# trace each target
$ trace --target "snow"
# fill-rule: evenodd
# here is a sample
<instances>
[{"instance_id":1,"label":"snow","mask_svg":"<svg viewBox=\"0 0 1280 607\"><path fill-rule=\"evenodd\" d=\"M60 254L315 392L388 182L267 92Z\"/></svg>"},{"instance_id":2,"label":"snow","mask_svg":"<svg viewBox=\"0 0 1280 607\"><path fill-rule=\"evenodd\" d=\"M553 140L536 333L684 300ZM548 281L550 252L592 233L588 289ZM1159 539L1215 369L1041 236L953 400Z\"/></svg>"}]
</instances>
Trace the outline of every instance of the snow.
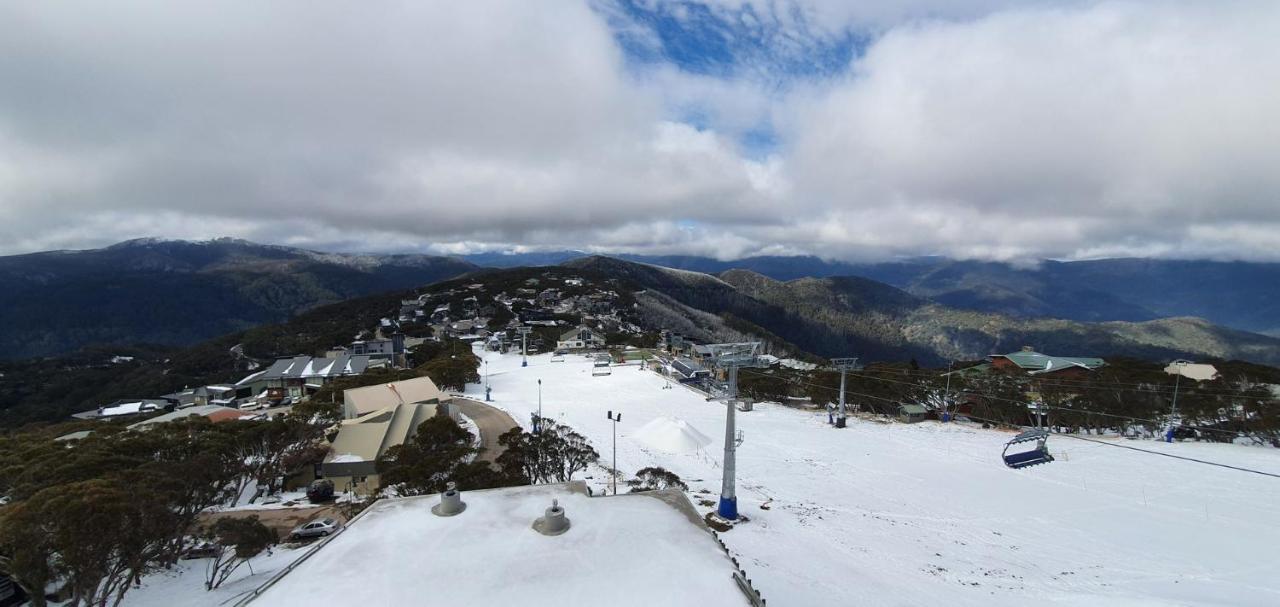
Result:
<instances>
[{"instance_id":1,"label":"snow","mask_svg":"<svg viewBox=\"0 0 1280 607\"><path fill-rule=\"evenodd\" d=\"M854 417L843 431L826 425L826 414L759 402L751 412L737 412L737 427L746 433L737 460L739 510L750 519L721 536L771 604L785 605L1260 605L1280 605L1279 528L1280 480L1058 437L1049 442L1058 462L1017 471L1004 468L998 455L1011 434L962 424L901 424ZM623 412L617 440L618 467L629 475L646 466L662 466L682 476L693 498L714 501L719 492L725 406L673 383L650 371L623 367L609 376L591 377L591 362L573 358L552 364L549 355L529 356L529 367L520 368L520 356L477 351L489 364L493 403L525 426L537 407L537 380L541 378L544 413L588 436L609 465L612 431L606 410ZM1116 440L1120 444L1280 473L1280 449L1217 444ZM682 418L711 437L711 444L698 452L670 453L638 441L639 430L660 417ZM596 492L607 486L607 475L600 468L587 473ZM482 396L483 386L471 385L468 393Z\"/></svg>"},{"instance_id":2,"label":"snow","mask_svg":"<svg viewBox=\"0 0 1280 607\"><path fill-rule=\"evenodd\" d=\"M254 601L253 605L310 607L350 599L365 605L520 605L532 607L606 603L617 607L662 605L713 606L749 604L731 579L732 565L709 534L676 509L657 498L643 494L594 498L567 490L564 485L542 485L462 493L467 509L454 517L434 516L429 508L439 502L436 496L382 499ZM564 535L544 536L531 527L555 498L572 524Z\"/></svg>"},{"instance_id":3,"label":"snow","mask_svg":"<svg viewBox=\"0 0 1280 607\"><path fill-rule=\"evenodd\" d=\"M250 559L248 564L242 565L218 588L211 591L204 591L205 573L210 559L180 560L171 570L154 573L143 578L140 588L130 589L123 599L122 607L171 607L175 605L186 607L224 607L235 603L301 555L302 551L298 549L276 547Z\"/></svg>"},{"instance_id":4,"label":"snow","mask_svg":"<svg viewBox=\"0 0 1280 607\"><path fill-rule=\"evenodd\" d=\"M365 458L358 455L348 453L345 453L334 456L329 463L357 463L366 461Z\"/></svg>"},{"instance_id":5,"label":"snow","mask_svg":"<svg viewBox=\"0 0 1280 607\"><path fill-rule=\"evenodd\" d=\"M675 453L685 453L698 451L712 442L710 438L684 420L672 417L662 416L654 419L639 429L636 433L636 438L646 445L654 449Z\"/></svg>"},{"instance_id":6,"label":"snow","mask_svg":"<svg viewBox=\"0 0 1280 607\"><path fill-rule=\"evenodd\" d=\"M144 402L121 403L110 407L106 407L101 411L100 416L105 417L120 415L135 414L140 412Z\"/></svg>"}]
</instances>

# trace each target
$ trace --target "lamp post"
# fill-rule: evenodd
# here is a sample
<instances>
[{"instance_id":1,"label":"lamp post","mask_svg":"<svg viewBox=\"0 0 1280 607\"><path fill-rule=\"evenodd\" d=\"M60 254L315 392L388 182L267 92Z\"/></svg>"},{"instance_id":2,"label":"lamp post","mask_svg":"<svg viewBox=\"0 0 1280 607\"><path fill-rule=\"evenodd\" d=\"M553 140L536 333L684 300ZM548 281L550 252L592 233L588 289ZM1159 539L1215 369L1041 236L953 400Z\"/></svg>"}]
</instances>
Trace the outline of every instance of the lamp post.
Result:
<instances>
[{"instance_id":1,"label":"lamp post","mask_svg":"<svg viewBox=\"0 0 1280 607\"><path fill-rule=\"evenodd\" d=\"M489 372L489 368L488 359L486 358L484 362L485 366L485 402L491 402L491 388Z\"/></svg>"},{"instance_id":2,"label":"lamp post","mask_svg":"<svg viewBox=\"0 0 1280 607\"><path fill-rule=\"evenodd\" d=\"M607 418L613 422L612 426L613 430L613 439L612 450L613 468L611 477L612 479L612 491L615 496L617 492L616 484L618 469L617 470L616 448L616 429L617 425L621 420L621 414L620 412L615 416L612 411L607 411Z\"/></svg>"},{"instance_id":3,"label":"lamp post","mask_svg":"<svg viewBox=\"0 0 1280 607\"><path fill-rule=\"evenodd\" d=\"M541 393L542 381L540 378L537 380L538 390L538 421L537 428L534 429L539 432L541 431L542 423L542 400Z\"/></svg>"}]
</instances>

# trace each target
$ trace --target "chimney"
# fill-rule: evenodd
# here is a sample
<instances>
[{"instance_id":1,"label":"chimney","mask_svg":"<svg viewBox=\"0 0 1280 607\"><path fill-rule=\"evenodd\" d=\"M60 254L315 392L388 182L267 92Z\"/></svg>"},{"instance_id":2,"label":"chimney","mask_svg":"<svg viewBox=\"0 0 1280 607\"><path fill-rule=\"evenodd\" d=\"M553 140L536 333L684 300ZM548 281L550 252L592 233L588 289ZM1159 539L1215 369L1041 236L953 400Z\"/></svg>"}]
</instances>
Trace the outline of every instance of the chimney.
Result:
<instances>
[{"instance_id":1,"label":"chimney","mask_svg":"<svg viewBox=\"0 0 1280 607\"><path fill-rule=\"evenodd\" d=\"M558 505L558 500L553 500L553 505L545 511L544 516L535 520L533 528L541 534L549 536L554 536L562 534L568 530L570 526L570 521L565 515L565 510Z\"/></svg>"},{"instance_id":2,"label":"chimney","mask_svg":"<svg viewBox=\"0 0 1280 607\"><path fill-rule=\"evenodd\" d=\"M447 517L459 514L466 509L466 504L461 500L460 492L455 489L456 484L450 481L447 485L446 491L440 494L440 503L432 507L432 512L438 516Z\"/></svg>"}]
</instances>

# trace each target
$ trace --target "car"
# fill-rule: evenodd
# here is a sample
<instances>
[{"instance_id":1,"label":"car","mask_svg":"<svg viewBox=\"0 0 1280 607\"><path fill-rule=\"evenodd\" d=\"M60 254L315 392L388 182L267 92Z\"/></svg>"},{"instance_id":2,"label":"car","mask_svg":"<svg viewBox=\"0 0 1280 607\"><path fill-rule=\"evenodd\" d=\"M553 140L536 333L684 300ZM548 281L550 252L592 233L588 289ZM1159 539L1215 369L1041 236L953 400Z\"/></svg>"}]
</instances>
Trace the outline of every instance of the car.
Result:
<instances>
[{"instance_id":1,"label":"car","mask_svg":"<svg viewBox=\"0 0 1280 607\"><path fill-rule=\"evenodd\" d=\"M323 518L306 523L297 527L291 532L290 537L297 539L301 539L327 536L338 531L341 527L341 524L333 518Z\"/></svg>"},{"instance_id":2,"label":"car","mask_svg":"<svg viewBox=\"0 0 1280 607\"><path fill-rule=\"evenodd\" d=\"M192 559L213 558L219 556L222 552L222 546L212 542L206 541L200 541L183 552L181 556L182 559Z\"/></svg>"}]
</instances>

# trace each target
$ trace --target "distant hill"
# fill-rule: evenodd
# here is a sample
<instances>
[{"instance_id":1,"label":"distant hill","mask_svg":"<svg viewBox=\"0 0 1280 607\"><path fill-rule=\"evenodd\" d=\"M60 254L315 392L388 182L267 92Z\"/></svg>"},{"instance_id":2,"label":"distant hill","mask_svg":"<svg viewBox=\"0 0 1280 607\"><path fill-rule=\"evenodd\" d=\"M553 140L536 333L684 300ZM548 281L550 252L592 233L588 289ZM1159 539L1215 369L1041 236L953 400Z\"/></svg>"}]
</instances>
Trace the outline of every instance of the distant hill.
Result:
<instances>
[{"instance_id":1,"label":"distant hill","mask_svg":"<svg viewBox=\"0 0 1280 607\"><path fill-rule=\"evenodd\" d=\"M1105 356L1130 356L1155 360L1183 357L1238 359L1268 364L1280 364L1280 339L1218 326L1197 318L1171 318L1142 322L1117 321L1094 323L1060 319L1032 319L961 309L941 304L878 281L856 277L802 278L783 282L749 270L729 270L716 277L605 257L588 257L568 261L563 265L627 279L701 312L738 318L813 354L828 357L844 355L862 356L864 360L903 360L911 358L934 364L950 359L973 359L1030 345L1047 352Z\"/></svg>"},{"instance_id":2,"label":"distant hill","mask_svg":"<svg viewBox=\"0 0 1280 607\"><path fill-rule=\"evenodd\" d=\"M357 255L333 254L227 239L199 242L141 239L95 250L46 252L0 258L0 358L14 359L62 354L90 344L134 344L185 345L246 328L281 321L303 310L353 297L423 285L478 269L474 264L456 258L415 255Z\"/></svg>"},{"instance_id":3,"label":"distant hill","mask_svg":"<svg viewBox=\"0 0 1280 607\"><path fill-rule=\"evenodd\" d=\"M1067 262L1045 261L1032 268L996 262L961 261L938 257L924 257L883 263L861 264L830 261L810 256L765 256L726 261L694 256L647 256L623 254L615 258L713 274L744 268L781 281L810 277L856 276L875 280L954 308L1003 314L1023 318L1055 318L1093 322L1154 320L1159 318L1193 316L1231 328L1280 336L1280 264L1273 263L1122 259ZM583 252L564 251L526 254L490 254L469 258L479 264L506 267L521 265L546 265L589 256Z\"/></svg>"}]
</instances>

